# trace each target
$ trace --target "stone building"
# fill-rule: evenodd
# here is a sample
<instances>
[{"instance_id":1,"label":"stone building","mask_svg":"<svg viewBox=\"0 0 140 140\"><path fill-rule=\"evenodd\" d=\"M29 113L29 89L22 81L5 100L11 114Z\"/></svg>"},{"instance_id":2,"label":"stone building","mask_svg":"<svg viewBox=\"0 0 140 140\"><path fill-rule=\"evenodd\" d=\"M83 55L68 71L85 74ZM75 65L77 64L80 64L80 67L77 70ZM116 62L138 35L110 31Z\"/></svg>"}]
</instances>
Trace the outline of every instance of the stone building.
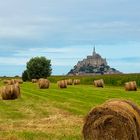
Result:
<instances>
[{"instance_id":1,"label":"stone building","mask_svg":"<svg viewBox=\"0 0 140 140\"><path fill-rule=\"evenodd\" d=\"M88 65L92 66L96 66L97 67L101 65L107 65L107 63L106 59L102 58L97 52L96 54L95 48L95 46L93 52L91 56L87 56L87 58L82 60L83 61L79 61L77 64L77 67L80 67L84 65L85 66L90 66Z\"/></svg>"}]
</instances>

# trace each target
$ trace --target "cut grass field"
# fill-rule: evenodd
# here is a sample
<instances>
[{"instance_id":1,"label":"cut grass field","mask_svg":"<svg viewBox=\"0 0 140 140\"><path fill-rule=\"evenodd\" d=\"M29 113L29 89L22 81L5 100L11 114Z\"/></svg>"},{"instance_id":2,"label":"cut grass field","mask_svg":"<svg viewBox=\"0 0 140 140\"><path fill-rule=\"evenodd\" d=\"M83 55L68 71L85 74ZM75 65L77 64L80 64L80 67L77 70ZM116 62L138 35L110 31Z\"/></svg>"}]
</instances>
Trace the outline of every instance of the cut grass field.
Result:
<instances>
[{"instance_id":1,"label":"cut grass field","mask_svg":"<svg viewBox=\"0 0 140 140\"><path fill-rule=\"evenodd\" d=\"M21 85L21 98L16 100L6 101L0 100L0 140L81 140L82 136L81 131L82 131L83 121L85 116L91 109L93 107L100 104L109 99L118 98L129 99L140 105L140 91L134 92L126 92L123 87L117 87L107 86L104 88L96 88L91 85L86 85L70 86L66 89L59 89L56 84L51 84L50 89L44 89L40 90L37 85L28 82Z\"/></svg>"}]
</instances>

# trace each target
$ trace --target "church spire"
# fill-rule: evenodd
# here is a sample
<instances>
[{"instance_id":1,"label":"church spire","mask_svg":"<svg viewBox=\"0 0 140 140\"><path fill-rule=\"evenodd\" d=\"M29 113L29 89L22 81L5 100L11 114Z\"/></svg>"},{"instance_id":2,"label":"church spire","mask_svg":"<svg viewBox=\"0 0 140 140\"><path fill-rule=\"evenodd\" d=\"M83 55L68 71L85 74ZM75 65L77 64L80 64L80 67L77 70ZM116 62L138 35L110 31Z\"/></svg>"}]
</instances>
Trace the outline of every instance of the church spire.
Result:
<instances>
[{"instance_id":1,"label":"church spire","mask_svg":"<svg viewBox=\"0 0 140 140\"><path fill-rule=\"evenodd\" d=\"M96 53L95 48L95 44L94 46L93 51L93 57Z\"/></svg>"}]
</instances>

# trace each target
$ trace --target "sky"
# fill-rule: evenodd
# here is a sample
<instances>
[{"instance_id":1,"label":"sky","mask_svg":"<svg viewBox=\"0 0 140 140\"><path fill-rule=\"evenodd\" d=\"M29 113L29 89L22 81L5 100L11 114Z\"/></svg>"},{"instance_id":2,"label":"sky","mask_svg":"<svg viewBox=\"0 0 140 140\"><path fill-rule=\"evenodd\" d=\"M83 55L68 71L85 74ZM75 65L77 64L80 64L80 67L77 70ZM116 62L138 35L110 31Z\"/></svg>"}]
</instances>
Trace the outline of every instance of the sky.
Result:
<instances>
[{"instance_id":1,"label":"sky","mask_svg":"<svg viewBox=\"0 0 140 140\"><path fill-rule=\"evenodd\" d=\"M108 64L122 72L127 73L135 73L140 72L140 0L115 0L117 1L109 0L4 0L0 0L0 76L10 76L21 75L26 68L26 64L32 57L39 56L44 56L51 60L53 71L53 75L59 75L66 74L76 63L92 53L94 45L96 46L96 52L100 54L107 59Z\"/></svg>"}]
</instances>

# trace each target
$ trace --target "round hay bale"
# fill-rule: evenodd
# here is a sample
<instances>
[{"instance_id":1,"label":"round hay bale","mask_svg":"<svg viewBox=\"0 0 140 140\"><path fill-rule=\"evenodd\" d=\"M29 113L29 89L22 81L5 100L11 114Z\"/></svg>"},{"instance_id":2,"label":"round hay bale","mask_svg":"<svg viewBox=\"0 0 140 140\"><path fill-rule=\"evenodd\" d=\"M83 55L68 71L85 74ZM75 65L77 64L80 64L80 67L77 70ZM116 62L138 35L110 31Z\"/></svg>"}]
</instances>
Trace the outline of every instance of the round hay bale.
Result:
<instances>
[{"instance_id":1,"label":"round hay bale","mask_svg":"<svg viewBox=\"0 0 140 140\"><path fill-rule=\"evenodd\" d=\"M128 91L137 91L137 86L136 81L131 81L126 83L125 84L125 90Z\"/></svg>"},{"instance_id":2,"label":"round hay bale","mask_svg":"<svg viewBox=\"0 0 140 140\"><path fill-rule=\"evenodd\" d=\"M95 87L102 87L103 89L104 85L104 80L102 79L98 80L94 80L93 84L94 84Z\"/></svg>"},{"instance_id":3,"label":"round hay bale","mask_svg":"<svg viewBox=\"0 0 140 140\"><path fill-rule=\"evenodd\" d=\"M36 79L32 79L32 83L37 83L38 80Z\"/></svg>"},{"instance_id":4,"label":"round hay bale","mask_svg":"<svg viewBox=\"0 0 140 140\"><path fill-rule=\"evenodd\" d=\"M73 83L72 79L68 79L67 81L67 85L72 85Z\"/></svg>"},{"instance_id":5,"label":"round hay bale","mask_svg":"<svg viewBox=\"0 0 140 140\"><path fill-rule=\"evenodd\" d=\"M66 85L67 85L68 81L66 80L64 80ZM63 81L63 80L62 79L62 81Z\"/></svg>"},{"instance_id":6,"label":"round hay bale","mask_svg":"<svg viewBox=\"0 0 140 140\"><path fill-rule=\"evenodd\" d=\"M8 80L8 83L6 84L11 85L16 84L18 82L14 79Z\"/></svg>"},{"instance_id":7,"label":"round hay bale","mask_svg":"<svg viewBox=\"0 0 140 140\"><path fill-rule=\"evenodd\" d=\"M100 106L96 107L93 109L91 111L87 116L85 120L85 125L84 123L83 131L84 139L87 140L139 140L140 138L140 110L135 104L130 101L121 100L113 99L115 100L110 100L106 102Z\"/></svg>"},{"instance_id":8,"label":"round hay bale","mask_svg":"<svg viewBox=\"0 0 140 140\"><path fill-rule=\"evenodd\" d=\"M49 80L41 78L40 80L39 78L38 84L40 89L45 89L49 88L50 84Z\"/></svg>"},{"instance_id":9,"label":"round hay bale","mask_svg":"<svg viewBox=\"0 0 140 140\"><path fill-rule=\"evenodd\" d=\"M8 84L10 80L3 80L4 85L5 84Z\"/></svg>"},{"instance_id":10,"label":"round hay bale","mask_svg":"<svg viewBox=\"0 0 140 140\"><path fill-rule=\"evenodd\" d=\"M64 80L59 81L57 83L59 88L67 88L67 82Z\"/></svg>"},{"instance_id":11,"label":"round hay bale","mask_svg":"<svg viewBox=\"0 0 140 140\"><path fill-rule=\"evenodd\" d=\"M11 85L14 84L16 84L18 82L14 79L9 80L11 81Z\"/></svg>"},{"instance_id":12,"label":"round hay bale","mask_svg":"<svg viewBox=\"0 0 140 140\"><path fill-rule=\"evenodd\" d=\"M23 84L23 80L21 79L16 79L16 82L20 84Z\"/></svg>"},{"instance_id":13,"label":"round hay bale","mask_svg":"<svg viewBox=\"0 0 140 140\"><path fill-rule=\"evenodd\" d=\"M74 79L73 82L74 85L79 85L80 84L80 80L78 79Z\"/></svg>"},{"instance_id":14,"label":"round hay bale","mask_svg":"<svg viewBox=\"0 0 140 140\"><path fill-rule=\"evenodd\" d=\"M7 85L1 88L1 96L3 100L12 100L17 98L20 97L20 88L18 84L18 83L11 85Z\"/></svg>"}]
</instances>

